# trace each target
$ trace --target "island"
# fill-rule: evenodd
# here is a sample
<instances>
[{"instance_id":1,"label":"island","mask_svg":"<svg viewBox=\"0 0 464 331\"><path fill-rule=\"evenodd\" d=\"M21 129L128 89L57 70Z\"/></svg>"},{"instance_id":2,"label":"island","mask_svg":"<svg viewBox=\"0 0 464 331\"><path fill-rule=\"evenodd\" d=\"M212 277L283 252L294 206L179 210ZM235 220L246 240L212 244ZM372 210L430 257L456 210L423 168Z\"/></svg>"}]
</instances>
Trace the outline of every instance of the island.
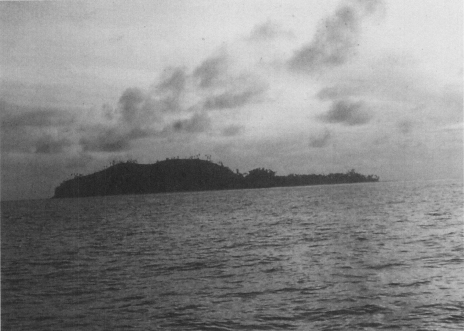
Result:
<instances>
[{"instance_id":1,"label":"island","mask_svg":"<svg viewBox=\"0 0 464 331\"><path fill-rule=\"evenodd\" d=\"M76 174L70 179L64 181L56 188L53 198L69 198L114 195L141 194L172 192L218 190L279 187L368 182L379 182L379 177L375 175L366 176L355 172L354 169L344 173L332 173L325 175L312 174L306 175L291 174L286 176L278 176L273 170L262 168L257 168L243 174L238 171L233 171L220 162L216 163L211 161L210 157L206 160L195 157L182 159L178 158L171 158L151 164L139 164L134 160L119 162L114 162L103 170L87 175Z\"/></svg>"}]
</instances>

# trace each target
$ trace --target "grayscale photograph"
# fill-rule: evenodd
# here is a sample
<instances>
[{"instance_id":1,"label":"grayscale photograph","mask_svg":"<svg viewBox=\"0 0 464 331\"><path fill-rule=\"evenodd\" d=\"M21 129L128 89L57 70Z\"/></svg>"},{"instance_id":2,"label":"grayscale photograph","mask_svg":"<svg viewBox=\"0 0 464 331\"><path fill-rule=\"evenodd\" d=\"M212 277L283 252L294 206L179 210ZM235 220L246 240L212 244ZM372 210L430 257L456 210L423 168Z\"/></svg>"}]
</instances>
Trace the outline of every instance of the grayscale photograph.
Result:
<instances>
[{"instance_id":1,"label":"grayscale photograph","mask_svg":"<svg viewBox=\"0 0 464 331\"><path fill-rule=\"evenodd\" d=\"M229 331L252 330L344 331L357 330L464 330L464 246L463 1L457 0L141 0L87 1L0 1L1 285L1 330L154 330Z\"/></svg>"}]
</instances>

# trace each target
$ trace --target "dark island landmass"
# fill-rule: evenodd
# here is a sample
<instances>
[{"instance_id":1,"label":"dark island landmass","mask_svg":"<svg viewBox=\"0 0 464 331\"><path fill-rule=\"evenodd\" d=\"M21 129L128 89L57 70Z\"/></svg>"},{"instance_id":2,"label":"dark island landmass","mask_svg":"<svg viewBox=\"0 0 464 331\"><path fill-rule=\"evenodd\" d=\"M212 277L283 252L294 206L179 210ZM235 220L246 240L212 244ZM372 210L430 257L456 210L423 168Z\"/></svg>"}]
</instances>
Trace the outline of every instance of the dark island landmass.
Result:
<instances>
[{"instance_id":1,"label":"dark island landmass","mask_svg":"<svg viewBox=\"0 0 464 331\"><path fill-rule=\"evenodd\" d=\"M54 198L66 198L113 195L158 193L169 192L218 190L296 186L349 183L372 182L377 182L380 178L375 175L362 175L352 170L346 173L333 173L326 175L300 175L292 174L285 176L277 176L274 171L262 168L257 168L243 174L238 171L233 171L221 163L217 164L209 160L204 160L197 157L186 159L173 158L151 164L139 164L133 160L118 163L114 162L106 169L87 175L75 174L73 178L61 183L55 190Z\"/></svg>"}]
</instances>

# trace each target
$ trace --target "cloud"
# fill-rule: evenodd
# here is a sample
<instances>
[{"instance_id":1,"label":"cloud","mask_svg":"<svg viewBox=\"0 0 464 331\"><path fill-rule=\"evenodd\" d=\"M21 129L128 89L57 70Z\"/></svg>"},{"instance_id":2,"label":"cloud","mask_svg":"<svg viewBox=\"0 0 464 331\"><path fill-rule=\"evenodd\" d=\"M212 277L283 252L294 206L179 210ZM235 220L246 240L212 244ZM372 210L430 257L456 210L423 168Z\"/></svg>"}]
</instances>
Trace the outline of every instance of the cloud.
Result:
<instances>
[{"instance_id":1,"label":"cloud","mask_svg":"<svg viewBox=\"0 0 464 331\"><path fill-rule=\"evenodd\" d=\"M184 68L167 68L160 80L153 88L148 91L144 91L139 88L127 88L122 94L119 100L116 112L120 114L124 123L130 125L140 125L150 123L161 120L163 113L176 112L180 112L184 110L181 106L182 98L187 86L188 78ZM108 118L108 105L104 110Z\"/></svg>"},{"instance_id":2,"label":"cloud","mask_svg":"<svg viewBox=\"0 0 464 331\"><path fill-rule=\"evenodd\" d=\"M126 151L131 148L131 142L135 140L150 136L153 133L147 130L143 130L139 128L135 128L131 129L115 126L94 125L89 127L83 128L82 132L82 136L79 141L80 146L81 145L84 152L117 152Z\"/></svg>"},{"instance_id":3,"label":"cloud","mask_svg":"<svg viewBox=\"0 0 464 331\"><path fill-rule=\"evenodd\" d=\"M109 122L82 126L79 143L84 152L121 152L130 150L134 141L145 138L152 138L181 133L187 133L194 134L206 132L212 128L212 122L205 112L196 112L189 118L185 118L185 114L200 110L209 110L239 107L254 101L265 90L264 85L256 81L251 75L243 74L236 77L226 75L226 60L224 56L208 58L189 75L183 68L168 68L159 81L148 92L138 88L129 88L124 90L115 109L106 104L102 109L102 118ZM216 87L212 90L201 91L195 83L195 79L200 80L199 88ZM168 120L170 124L164 125ZM222 84L217 84L220 79Z\"/></svg>"},{"instance_id":4,"label":"cloud","mask_svg":"<svg viewBox=\"0 0 464 331\"><path fill-rule=\"evenodd\" d=\"M370 60L361 66L345 68L337 73L324 77L328 86L319 90L316 96L319 100L330 101L334 104L339 101L348 100L366 100L371 109L379 110L375 115L378 121L383 123L381 130L390 130L391 134L407 134L418 128L418 124L423 129L430 127L438 128L452 123L463 122L462 83L437 86L433 83L436 76L424 73L420 68L417 61L406 57L402 58L394 53L389 53ZM364 110L370 111L365 106Z\"/></svg>"},{"instance_id":5,"label":"cloud","mask_svg":"<svg viewBox=\"0 0 464 331\"><path fill-rule=\"evenodd\" d=\"M211 128L211 121L207 114L203 113L195 113L191 118L187 119L179 120L175 121L172 125L172 129L176 132L199 133L205 132Z\"/></svg>"},{"instance_id":6,"label":"cloud","mask_svg":"<svg viewBox=\"0 0 464 331\"><path fill-rule=\"evenodd\" d=\"M188 76L184 68L171 68L165 70L166 74L162 78L160 83L156 87L154 95L155 100L157 100L160 106L160 110L164 112L176 112L181 111L181 101L187 85Z\"/></svg>"},{"instance_id":7,"label":"cloud","mask_svg":"<svg viewBox=\"0 0 464 331\"><path fill-rule=\"evenodd\" d=\"M351 126L367 124L373 116L367 111L365 103L361 101L355 102L348 100L340 100L334 102L329 110L324 114L320 116L321 120L327 123L338 123Z\"/></svg>"},{"instance_id":8,"label":"cloud","mask_svg":"<svg viewBox=\"0 0 464 331\"><path fill-rule=\"evenodd\" d=\"M122 116L123 122L130 124L134 123L140 117L142 109L146 111L148 109L142 106L145 104L147 98L141 90L137 88L129 88L124 91L119 100L119 110Z\"/></svg>"},{"instance_id":9,"label":"cloud","mask_svg":"<svg viewBox=\"0 0 464 331\"><path fill-rule=\"evenodd\" d=\"M56 154L60 153L64 151L66 147L72 146L73 142L66 138L53 137L52 135L44 135L37 140L35 144L35 153L42 154Z\"/></svg>"},{"instance_id":10,"label":"cloud","mask_svg":"<svg viewBox=\"0 0 464 331\"><path fill-rule=\"evenodd\" d=\"M183 94L186 88L187 80L187 76L183 68L167 68L164 74L151 90L145 91L139 88L128 88L123 91L118 101L117 107L113 109L108 105L104 105L102 112L103 117L112 122L104 124L90 125L81 128L82 137L78 140L84 152L118 152L127 151L132 148L132 142L139 139L150 137L154 137L160 134L162 129L160 125L164 122L164 118L167 113L176 113L182 111L181 100Z\"/></svg>"},{"instance_id":11,"label":"cloud","mask_svg":"<svg viewBox=\"0 0 464 331\"><path fill-rule=\"evenodd\" d=\"M316 95L319 100L329 100L344 99L352 97L374 100L391 103L423 103L426 99L430 99L432 91L428 82L432 78L426 76L418 70L417 66L418 62L411 59L401 58L394 54L385 54L374 59L370 59L361 65L347 67L332 75L327 75L325 83L330 85L320 90Z\"/></svg>"},{"instance_id":12,"label":"cloud","mask_svg":"<svg viewBox=\"0 0 464 331\"><path fill-rule=\"evenodd\" d=\"M1 126L3 130L11 130L25 127L40 128L61 126L72 123L74 116L67 112L58 109L48 108L44 108L24 107L12 104L2 100L0 102Z\"/></svg>"},{"instance_id":13,"label":"cloud","mask_svg":"<svg viewBox=\"0 0 464 331\"><path fill-rule=\"evenodd\" d=\"M222 135L227 137L236 136L238 135L243 131L244 127L240 125L232 125L228 126L222 130Z\"/></svg>"},{"instance_id":14,"label":"cloud","mask_svg":"<svg viewBox=\"0 0 464 331\"><path fill-rule=\"evenodd\" d=\"M227 69L227 58L223 55L212 57L202 62L193 72L193 77L199 80L199 85L203 88L207 88L212 86L217 83L220 79L225 73Z\"/></svg>"},{"instance_id":15,"label":"cloud","mask_svg":"<svg viewBox=\"0 0 464 331\"><path fill-rule=\"evenodd\" d=\"M266 90L268 86L251 73L247 72L243 72L236 75L231 75L227 73L229 61L226 55L223 53L220 55L208 58L204 61L193 71L192 76L202 89L207 89L206 93L201 91L195 91L200 98L199 106L204 110L228 109L241 107L251 102L256 101L258 96L262 95Z\"/></svg>"},{"instance_id":16,"label":"cloud","mask_svg":"<svg viewBox=\"0 0 464 331\"><path fill-rule=\"evenodd\" d=\"M413 127L413 123L409 120L402 120L397 123L397 127L400 133L401 132L403 134L407 134L411 132Z\"/></svg>"},{"instance_id":17,"label":"cloud","mask_svg":"<svg viewBox=\"0 0 464 331\"><path fill-rule=\"evenodd\" d=\"M155 135L157 133L155 126L162 122L162 113L163 109L162 104L149 93L137 88L127 88L121 95L118 101L117 107L113 109L108 105L102 106L102 116L110 122L87 125L83 125L80 129L80 135L79 144L82 148L84 152L118 152L130 150L132 141L139 139ZM170 89L169 85L177 85L172 80L170 81L165 81L166 85L162 88Z\"/></svg>"},{"instance_id":18,"label":"cloud","mask_svg":"<svg viewBox=\"0 0 464 331\"><path fill-rule=\"evenodd\" d=\"M184 89L186 84L186 74L184 68L173 68L166 70L167 74L157 86L159 90L163 92L168 91L177 94L181 93Z\"/></svg>"},{"instance_id":19,"label":"cloud","mask_svg":"<svg viewBox=\"0 0 464 331\"><path fill-rule=\"evenodd\" d=\"M1 139L1 149L2 153L9 153L42 154L58 154L64 152L73 145L73 139L67 137L66 133L62 130L50 129L32 129L26 127L16 130L2 130Z\"/></svg>"},{"instance_id":20,"label":"cloud","mask_svg":"<svg viewBox=\"0 0 464 331\"><path fill-rule=\"evenodd\" d=\"M383 1L381 0L355 0L354 3L355 5L359 5L364 12L365 15L370 15L380 11L384 11L385 10L385 6Z\"/></svg>"},{"instance_id":21,"label":"cloud","mask_svg":"<svg viewBox=\"0 0 464 331\"><path fill-rule=\"evenodd\" d=\"M91 162L95 160L95 158L91 155L87 153L81 152L76 154L66 157L64 167L67 169L73 169L81 171L84 168L88 166Z\"/></svg>"},{"instance_id":22,"label":"cloud","mask_svg":"<svg viewBox=\"0 0 464 331\"><path fill-rule=\"evenodd\" d=\"M327 130L325 130L325 132L321 134L314 136L310 137L310 146L316 148L321 148L327 146L331 137L331 135L329 131Z\"/></svg>"},{"instance_id":23,"label":"cloud","mask_svg":"<svg viewBox=\"0 0 464 331\"><path fill-rule=\"evenodd\" d=\"M136 87L131 87L124 89L115 105L104 104L99 115L90 110L85 114L72 114L58 109L44 108L23 108L1 101L0 105L2 112L2 150L17 151L24 153L47 155L63 153L117 153L129 151L135 147L134 142L146 138L156 138L184 133L199 134L212 129L213 123L206 111L221 109L239 108L257 100L268 88L253 73L240 71L236 74L228 74L229 59L224 52L207 58L191 72L182 67L167 67L159 79L147 90ZM238 134L240 129L229 127L222 134L230 136ZM8 129L10 134L6 135L4 128ZM72 134L69 139L65 133Z\"/></svg>"},{"instance_id":24,"label":"cloud","mask_svg":"<svg viewBox=\"0 0 464 331\"><path fill-rule=\"evenodd\" d=\"M144 91L139 88L126 88L119 99L117 108L113 111L109 105L105 105L103 109L104 115L107 119L119 118L119 124L133 128L137 128L147 126L156 122L162 121L163 113L174 112L179 112L184 110L181 106L181 100L186 87L188 77L183 68L167 68L164 75L156 85L150 91Z\"/></svg>"},{"instance_id":25,"label":"cloud","mask_svg":"<svg viewBox=\"0 0 464 331\"><path fill-rule=\"evenodd\" d=\"M81 138L79 142L82 147L83 151L88 152L88 151L95 152L117 152L127 150L129 149L131 140L129 136L125 135L120 132L115 128L107 127L96 126L85 130L86 134Z\"/></svg>"},{"instance_id":26,"label":"cloud","mask_svg":"<svg viewBox=\"0 0 464 331\"><path fill-rule=\"evenodd\" d=\"M88 125L81 128L79 143L84 152L122 152L132 150L134 141L145 138L156 138L185 133L198 134L209 131L212 127L212 121L205 111L211 110L241 107L256 100L266 89L262 83L257 81L253 75L245 73L235 76L227 75L228 61L226 56L223 52L221 55L210 57L205 60L190 73L183 67L167 68L157 82L147 91L137 88L127 88L120 97L117 106L113 108L106 104L102 109L102 117L106 123ZM197 112L186 119L186 113Z\"/></svg>"},{"instance_id":27,"label":"cloud","mask_svg":"<svg viewBox=\"0 0 464 331\"><path fill-rule=\"evenodd\" d=\"M323 88L317 95L318 99L323 100L331 100L345 98L349 96L355 95L355 93L353 85L349 86L342 85L338 84L340 85L330 86L332 87Z\"/></svg>"},{"instance_id":28,"label":"cloud","mask_svg":"<svg viewBox=\"0 0 464 331\"><path fill-rule=\"evenodd\" d=\"M361 22L364 17L373 13L380 7L381 1L358 0L353 2L353 5L339 7L332 16L328 17L319 28L311 42L305 45L295 52L288 62L289 69L296 72L312 72L321 71L327 68L338 66L343 64L350 60L356 52L356 47L359 43L361 26Z\"/></svg>"},{"instance_id":29,"label":"cloud","mask_svg":"<svg viewBox=\"0 0 464 331\"><path fill-rule=\"evenodd\" d=\"M228 91L218 95L210 98L205 101L204 106L205 109L221 109L234 108L242 106L249 102L255 94L251 89L246 91L234 92Z\"/></svg>"},{"instance_id":30,"label":"cloud","mask_svg":"<svg viewBox=\"0 0 464 331\"><path fill-rule=\"evenodd\" d=\"M215 95L206 99L203 106L205 110L223 109L227 109L240 107L245 105L256 100L257 97L261 95L267 90L267 86L263 84L255 83L235 88L231 88L217 95Z\"/></svg>"},{"instance_id":31,"label":"cloud","mask_svg":"<svg viewBox=\"0 0 464 331\"><path fill-rule=\"evenodd\" d=\"M45 154L53 154L61 152L67 147L72 145L71 139L67 138L70 132L66 132L69 127L73 125L75 117L68 112L59 109L21 106L6 102L2 100L0 103L1 125L1 148L2 152L38 153Z\"/></svg>"},{"instance_id":32,"label":"cloud","mask_svg":"<svg viewBox=\"0 0 464 331\"><path fill-rule=\"evenodd\" d=\"M248 38L249 41L265 41L274 39L278 37L293 37L293 33L286 31L282 30L279 25L269 20L262 24L255 26Z\"/></svg>"},{"instance_id":33,"label":"cloud","mask_svg":"<svg viewBox=\"0 0 464 331\"><path fill-rule=\"evenodd\" d=\"M340 65L346 62L354 53L354 48L358 40L359 21L356 12L350 7L339 8L336 13L325 21L324 26L316 35L311 43L302 47L301 49L295 52L289 63L290 69L294 71L303 71L310 72L324 68Z\"/></svg>"}]
</instances>

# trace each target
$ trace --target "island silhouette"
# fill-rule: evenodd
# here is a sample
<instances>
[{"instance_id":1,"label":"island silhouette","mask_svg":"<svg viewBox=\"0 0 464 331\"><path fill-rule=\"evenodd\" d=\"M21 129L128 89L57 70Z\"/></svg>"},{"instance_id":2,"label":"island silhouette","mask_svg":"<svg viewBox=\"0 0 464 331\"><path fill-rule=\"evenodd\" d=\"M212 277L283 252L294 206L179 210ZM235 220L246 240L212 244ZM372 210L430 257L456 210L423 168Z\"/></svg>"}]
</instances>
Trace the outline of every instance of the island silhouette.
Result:
<instances>
[{"instance_id":1,"label":"island silhouette","mask_svg":"<svg viewBox=\"0 0 464 331\"><path fill-rule=\"evenodd\" d=\"M74 174L72 178L61 183L55 190L53 198L67 198L114 195L139 194L174 192L262 188L296 186L369 182L379 182L379 177L375 175L364 175L357 173L353 169L345 173L331 173L327 175L314 174L302 175L292 174L285 176L278 176L272 169L258 168L251 170L247 173L240 173L238 169L234 172L220 162L216 163L211 161L211 157L207 155L207 160L200 159L198 156L182 159L178 158L171 158L151 164L140 164L135 160L122 161L118 162L114 161L107 168L89 175Z\"/></svg>"}]
</instances>

